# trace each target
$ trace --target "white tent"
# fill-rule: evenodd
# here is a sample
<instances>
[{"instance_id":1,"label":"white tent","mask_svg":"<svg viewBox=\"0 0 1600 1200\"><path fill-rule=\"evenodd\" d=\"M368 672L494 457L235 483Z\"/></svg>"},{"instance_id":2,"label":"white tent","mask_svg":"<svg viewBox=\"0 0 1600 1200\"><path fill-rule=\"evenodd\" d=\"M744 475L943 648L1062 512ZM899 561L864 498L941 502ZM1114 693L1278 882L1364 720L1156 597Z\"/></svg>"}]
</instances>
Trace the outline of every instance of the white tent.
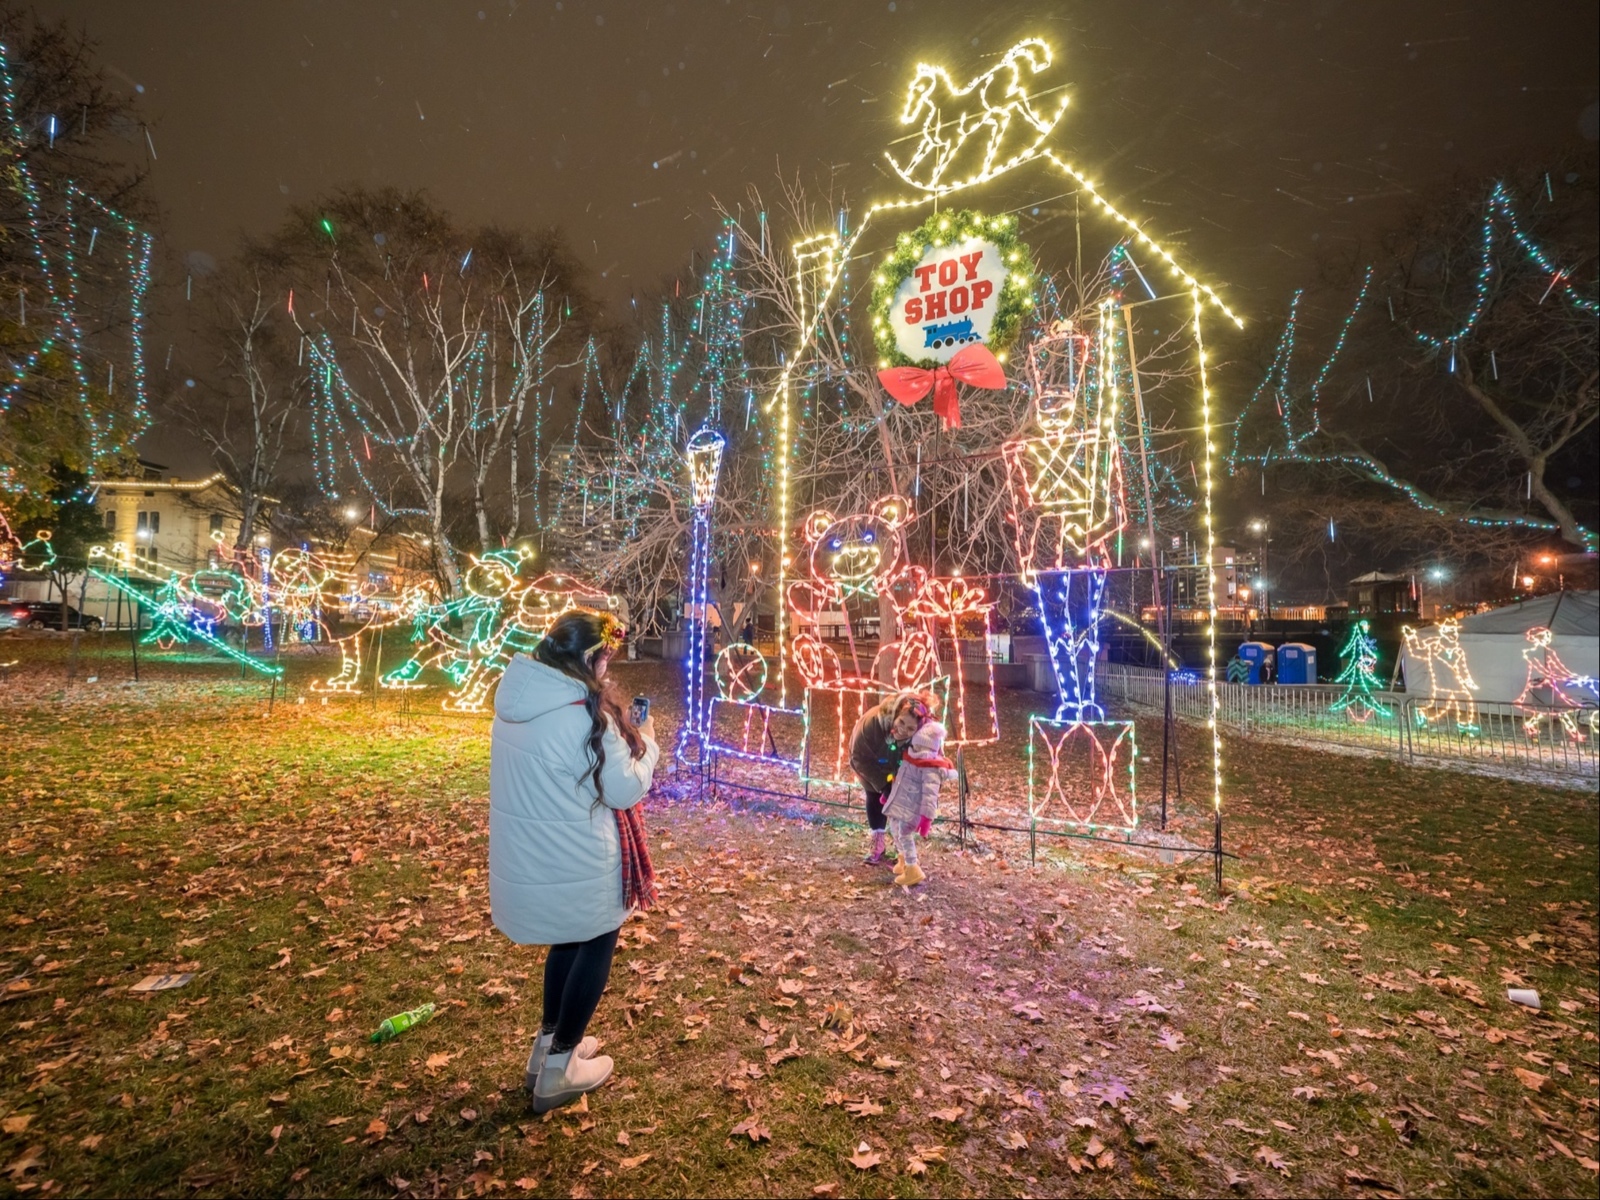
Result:
<instances>
[{"instance_id":1,"label":"white tent","mask_svg":"<svg viewBox=\"0 0 1600 1200\"><path fill-rule=\"evenodd\" d=\"M1513 702L1522 694L1529 672L1524 652L1532 648L1527 631L1544 626L1553 632L1547 653L1556 655L1571 673L1593 678L1600 675L1600 593L1564 591L1543 596L1461 619L1459 637L1469 673L1478 686L1474 699L1481 702ZM1414 669L1408 653L1402 649L1402 667L1410 692L1426 694L1430 673L1418 663Z\"/></svg>"}]
</instances>

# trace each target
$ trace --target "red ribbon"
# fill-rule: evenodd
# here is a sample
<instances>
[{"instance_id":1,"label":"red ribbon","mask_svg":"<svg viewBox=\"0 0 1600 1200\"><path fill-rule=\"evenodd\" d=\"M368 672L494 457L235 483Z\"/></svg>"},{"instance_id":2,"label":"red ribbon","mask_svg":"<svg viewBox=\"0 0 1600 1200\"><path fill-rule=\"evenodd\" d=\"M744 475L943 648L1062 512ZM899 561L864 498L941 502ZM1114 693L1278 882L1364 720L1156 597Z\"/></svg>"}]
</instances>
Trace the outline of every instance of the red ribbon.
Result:
<instances>
[{"instance_id":1,"label":"red ribbon","mask_svg":"<svg viewBox=\"0 0 1600 1200\"><path fill-rule=\"evenodd\" d=\"M959 350L946 365L930 370L912 367L890 368L878 372L879 380L894 399L907 407L915 404L932 390L934 411L945 429L959 428L961 424L956 382L992 390L1003 390L1006 385L1004 370L990 350L979 342Z\"/></svg>"}]
</instances>

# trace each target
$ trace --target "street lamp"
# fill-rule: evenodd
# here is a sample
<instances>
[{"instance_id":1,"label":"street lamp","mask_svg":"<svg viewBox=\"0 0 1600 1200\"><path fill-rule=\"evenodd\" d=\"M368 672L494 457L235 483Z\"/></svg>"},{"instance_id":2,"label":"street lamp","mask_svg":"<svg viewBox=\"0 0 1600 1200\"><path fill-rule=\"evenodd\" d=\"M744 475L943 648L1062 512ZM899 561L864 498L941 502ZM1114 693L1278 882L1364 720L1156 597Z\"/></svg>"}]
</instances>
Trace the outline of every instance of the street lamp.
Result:
<instances>
[{"instance_id":1,"label":"street lamp","mask_svg":"<svg viewBox=\"0 0 1600 1200\"><path fill-rule=\"evenodd\" d=\"M1256 580L1256 587L1261 597L1264 627L1271 617L1271 593L1265 578L1268 569L1267 556L1267 547L1269 540L1270 521L1258 518L1250 521L1249 530L1256 535L1258 542L1258 565L1263 577Z\"/></svg>"}]
</instances>

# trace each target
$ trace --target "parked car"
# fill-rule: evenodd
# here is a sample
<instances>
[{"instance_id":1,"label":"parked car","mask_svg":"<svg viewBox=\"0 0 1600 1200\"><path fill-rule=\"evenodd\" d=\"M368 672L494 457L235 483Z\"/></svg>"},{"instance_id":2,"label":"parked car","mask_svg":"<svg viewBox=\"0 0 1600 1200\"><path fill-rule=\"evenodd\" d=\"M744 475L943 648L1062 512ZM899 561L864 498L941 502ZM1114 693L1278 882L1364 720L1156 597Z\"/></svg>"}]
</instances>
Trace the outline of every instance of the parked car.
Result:
<instances>
[{"instance_id":1,"label":"parked car","mask_svg":"<svg viewBox=\"0 0 1600 1200\"><path fill-rule=\"evenodd\" d=\"M0 627L39 629L62 629L62 607L60 601L0 601ZM98 631L102 626L101 618L83 613L69 604L66 609L67 617L67 628L91 631Z\"/></svg>"}]
</instances>

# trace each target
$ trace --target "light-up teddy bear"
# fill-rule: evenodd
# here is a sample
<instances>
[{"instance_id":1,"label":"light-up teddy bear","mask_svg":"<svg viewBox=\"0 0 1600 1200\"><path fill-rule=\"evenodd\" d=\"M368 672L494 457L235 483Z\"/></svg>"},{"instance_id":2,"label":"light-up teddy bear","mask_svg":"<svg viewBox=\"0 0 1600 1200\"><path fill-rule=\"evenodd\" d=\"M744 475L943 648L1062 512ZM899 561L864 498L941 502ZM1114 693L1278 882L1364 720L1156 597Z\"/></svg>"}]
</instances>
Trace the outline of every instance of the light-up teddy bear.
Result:
<instances>
[{"instance_id":1,"label":"light-up teddy bear","mask_svg":"<svg viewBox=\"0 0 1600 1200\"><path fill-rule=\"evenodd\" d=\"M938 674L935 642L921 621L907 613L927 586L927 571L908 562L902 530L912 515L908 501L891 495L874 503L868 512L838 517L821 509L808 515L802 528L807 553L808 575L789 584L787 603L800 630L792 645L792 661L807 689L916 688L930 684ZM822 640L817 623L828 613L842 613L847 621L852 607L877 613L879 600L887 596L893 606L901 636L882 644L868 670L854 656L847 672L836 651Z\"/></svg>"}]
</instances>

